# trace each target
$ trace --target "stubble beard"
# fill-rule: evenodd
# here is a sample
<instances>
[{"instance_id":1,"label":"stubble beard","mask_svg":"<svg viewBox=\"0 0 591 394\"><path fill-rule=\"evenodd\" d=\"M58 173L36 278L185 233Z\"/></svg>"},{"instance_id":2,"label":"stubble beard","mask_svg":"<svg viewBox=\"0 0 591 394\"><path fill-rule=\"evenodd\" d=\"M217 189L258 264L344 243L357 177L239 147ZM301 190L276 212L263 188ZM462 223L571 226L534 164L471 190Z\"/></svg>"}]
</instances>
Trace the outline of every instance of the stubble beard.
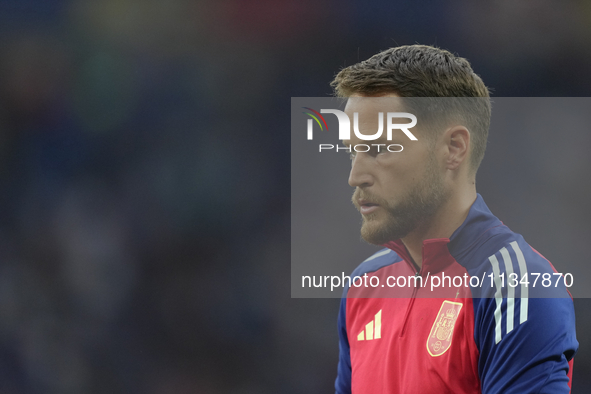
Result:
<instances>
[{"instance_id":1,"label":"stubble beard","mask_svg":"<svg viewBox=\"0 0 591 394\"><path fill-rule=\"evenodd\" d=\"M373 196L357 188L353 196L353 200L356 207L358 198L366 199L380 205L378 211L370 214L364 215L361 230L361 236L366 242L376 245L383 245L391 241L403 238L416 229L429 224L439 210L449 199L451 192L446 189L442 178L437 172L437 168L433 159L429 164L422 179L404 196L396 203Z\"/></svg>"}]
</instances>

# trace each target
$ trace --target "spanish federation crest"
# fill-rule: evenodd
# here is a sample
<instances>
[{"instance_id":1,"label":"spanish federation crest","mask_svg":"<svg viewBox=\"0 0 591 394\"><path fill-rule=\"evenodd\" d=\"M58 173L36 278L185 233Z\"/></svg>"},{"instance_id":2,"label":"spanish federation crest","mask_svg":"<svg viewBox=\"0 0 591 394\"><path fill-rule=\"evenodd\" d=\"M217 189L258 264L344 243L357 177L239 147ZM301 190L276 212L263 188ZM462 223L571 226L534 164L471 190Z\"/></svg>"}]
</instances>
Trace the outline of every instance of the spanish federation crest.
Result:
<instances>
[{"instance_id":1,"label":"spanish federation crest","mask_svg":"<svg viewBox=\"0 0 591 394\"><path fill-rule=\"evenodd\" d=\"M462 303L455 302L444 300L441 306L426 343L427 349L430 355L435 357L440 356L446 352L450 348L452 341L454 326L463 305Z\"/></svg>"}]
</instances>

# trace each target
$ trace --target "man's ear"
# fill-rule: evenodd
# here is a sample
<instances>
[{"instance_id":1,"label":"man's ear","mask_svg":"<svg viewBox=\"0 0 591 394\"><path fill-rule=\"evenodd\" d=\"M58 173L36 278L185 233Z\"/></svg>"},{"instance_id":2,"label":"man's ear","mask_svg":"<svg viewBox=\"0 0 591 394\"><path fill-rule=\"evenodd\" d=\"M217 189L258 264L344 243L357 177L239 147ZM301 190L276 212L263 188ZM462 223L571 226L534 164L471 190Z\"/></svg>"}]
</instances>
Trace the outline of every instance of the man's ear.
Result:
<instances>
[{"instance_id":1,"label":"man's ear","mask_svg":"<svg viewBox=\"0 0 591 394\"><path fill-rule=\"evenodd\" d=\"M447 158L446 156L446 168L450 170L456 170L462 163L469 158L471 142L469 130L464 126L453 126L445 131L444 136L444 142L446 145Z\"/></svg>"}]
</instances>

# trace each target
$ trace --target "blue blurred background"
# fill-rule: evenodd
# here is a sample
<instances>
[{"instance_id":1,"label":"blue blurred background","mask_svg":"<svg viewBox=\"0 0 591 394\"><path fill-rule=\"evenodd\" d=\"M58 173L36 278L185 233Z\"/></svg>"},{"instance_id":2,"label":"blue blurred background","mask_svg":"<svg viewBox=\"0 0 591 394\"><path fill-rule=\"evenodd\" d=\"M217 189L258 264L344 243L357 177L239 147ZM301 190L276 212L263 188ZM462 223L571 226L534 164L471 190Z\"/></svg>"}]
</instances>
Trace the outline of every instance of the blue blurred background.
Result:
<instances>
[{"instance_id":1,"label":"blue blurred background","mask_svg":"<svg viewBox=\"0 0 591 394\"><path fill-rule=\"evenodd\" d=\"M185 394L324 393L333 391L337 354L336 320L338 299L290 299L290 182L289 113L290 96L330 96L329 82L341 67L353 64L391 46L417 43L438 45L469 59L495 96L589 96L591 91L591 7L587 1L503 1L489 2L421 0L410 2L343 0L312 1L236 0L0 0L0 393L114 393ZM591 359L586 334L591 329L590 300L576 300L581 349L575 362L573 394L591 390ZM578 179L570 193L579 217L590 218L588 179Z\"/></svg>"}]
</instances>

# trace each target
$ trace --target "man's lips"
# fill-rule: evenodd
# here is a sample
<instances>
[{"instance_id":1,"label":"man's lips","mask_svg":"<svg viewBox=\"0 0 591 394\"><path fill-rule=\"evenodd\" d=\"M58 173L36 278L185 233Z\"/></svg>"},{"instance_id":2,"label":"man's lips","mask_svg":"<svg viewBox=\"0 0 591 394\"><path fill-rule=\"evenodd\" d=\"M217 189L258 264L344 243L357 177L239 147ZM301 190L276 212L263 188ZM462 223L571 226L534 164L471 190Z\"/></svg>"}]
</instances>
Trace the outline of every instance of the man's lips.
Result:
<instances>
[{"instance_id":1,"label":"man's lips","mask_svg":"<svg viewBox=\"0 0 591 394\"><path fill-rule=\"evenodd\" d=\"M358 202L359 210L361 214L365 215L373 212L379 208L379 205L367 200L360 199Z\"/></svg>"}]
</instances>

